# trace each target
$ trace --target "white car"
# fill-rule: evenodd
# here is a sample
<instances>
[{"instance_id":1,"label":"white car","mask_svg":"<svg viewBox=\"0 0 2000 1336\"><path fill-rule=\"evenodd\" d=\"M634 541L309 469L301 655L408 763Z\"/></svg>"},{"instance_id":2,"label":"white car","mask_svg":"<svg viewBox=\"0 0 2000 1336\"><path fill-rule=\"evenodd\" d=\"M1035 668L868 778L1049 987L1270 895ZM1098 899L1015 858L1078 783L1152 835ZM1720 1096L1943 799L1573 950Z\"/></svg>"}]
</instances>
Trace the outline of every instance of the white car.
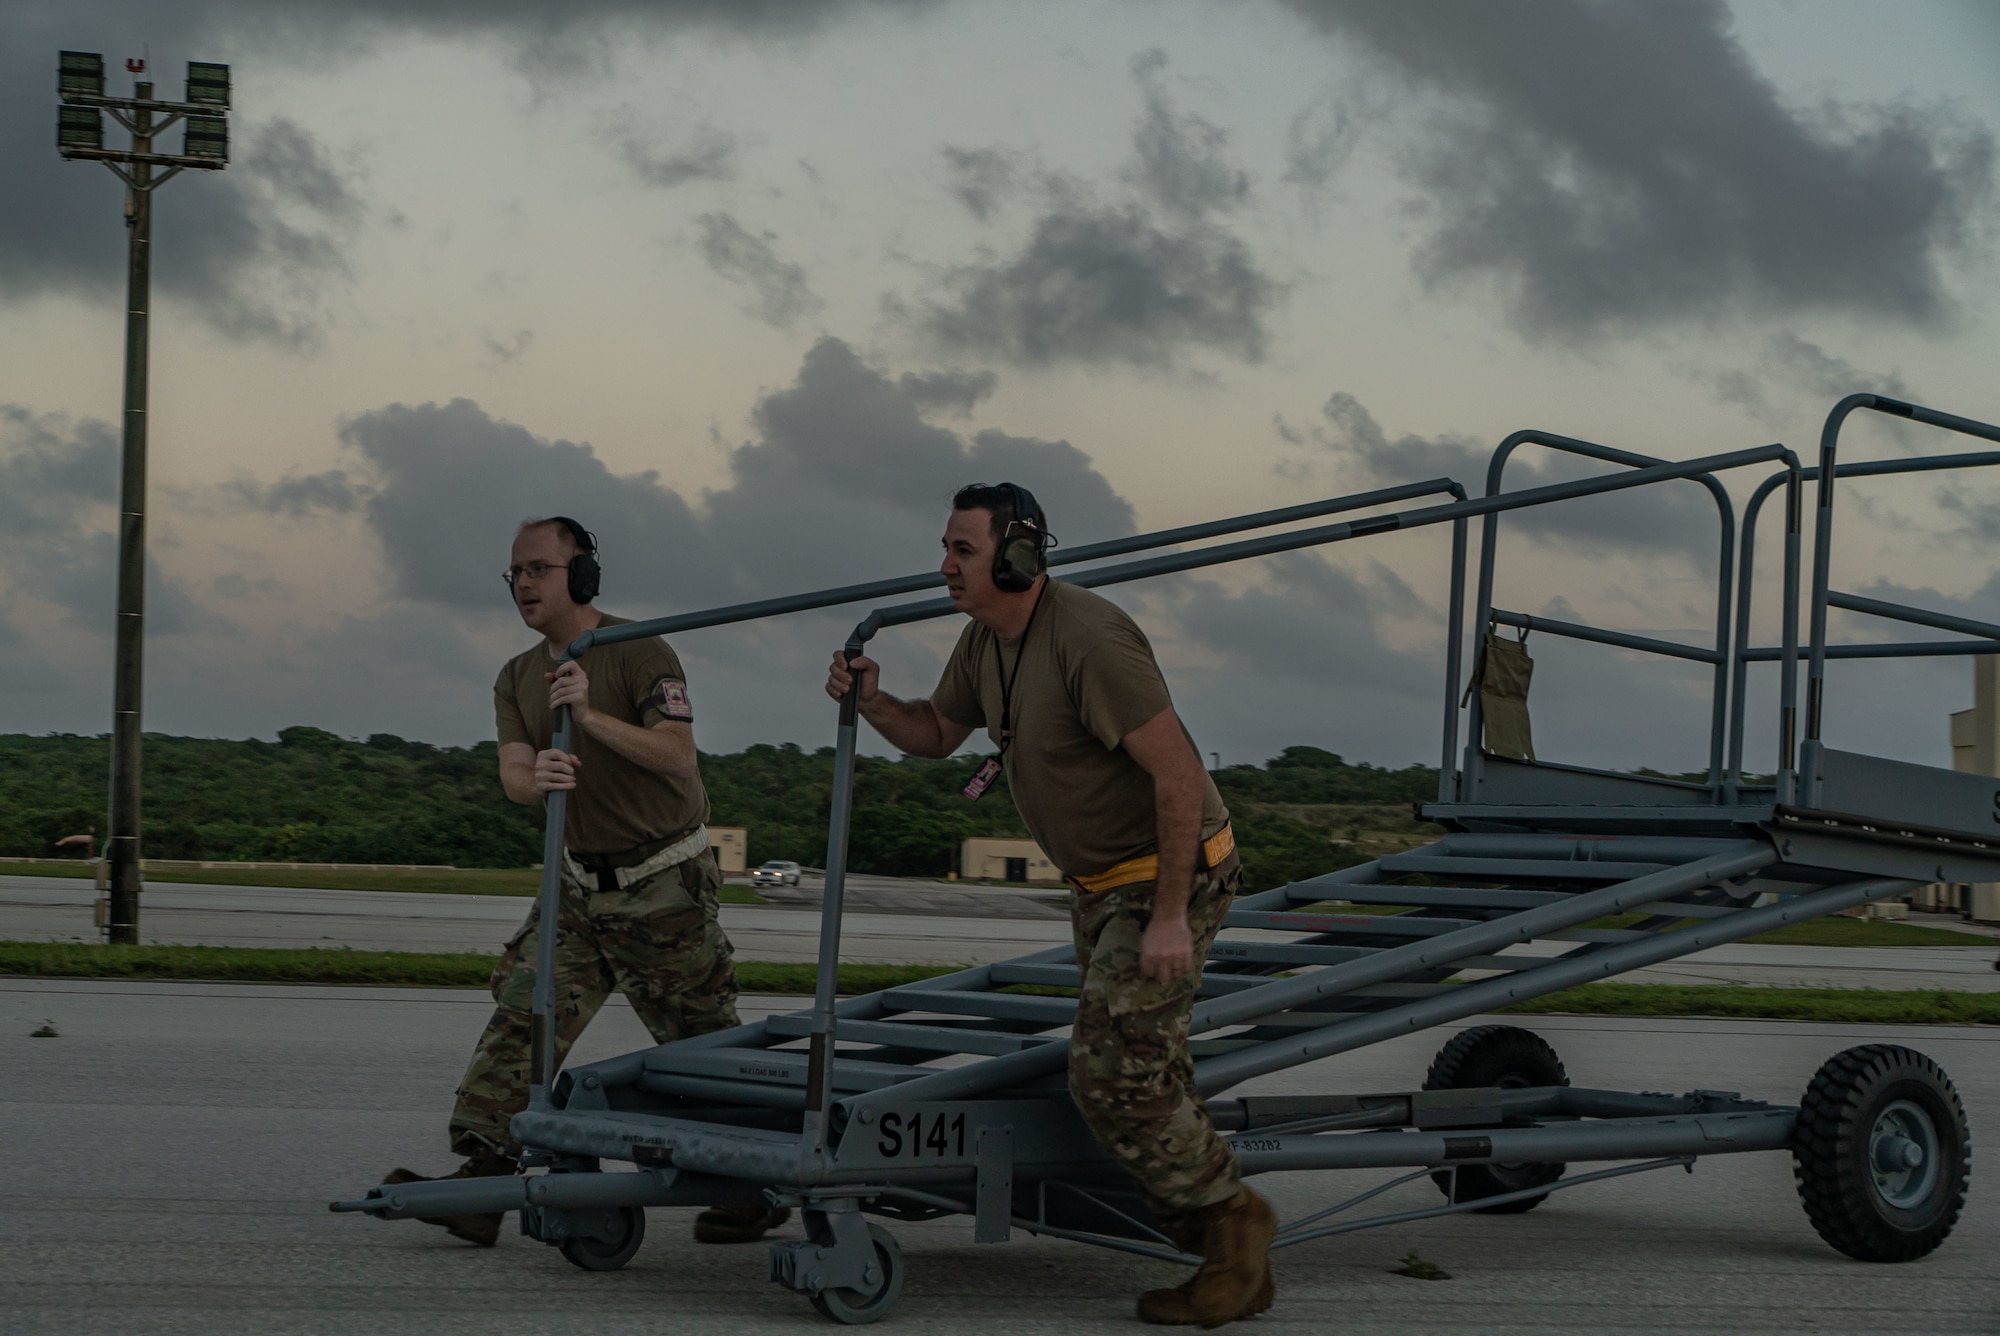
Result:
<instances>
[{"instance_id":1,"label":"white car","mask_svg":"<svg viewBox=\"0 0 2000 1336\"><path fill-rule=\"evenodd\" d=\"M782 860L770 860L753 870L751 880L752 886L795 885L800 885L802 870L801 865L795 862Z\"/></svg>"}]
</instances>

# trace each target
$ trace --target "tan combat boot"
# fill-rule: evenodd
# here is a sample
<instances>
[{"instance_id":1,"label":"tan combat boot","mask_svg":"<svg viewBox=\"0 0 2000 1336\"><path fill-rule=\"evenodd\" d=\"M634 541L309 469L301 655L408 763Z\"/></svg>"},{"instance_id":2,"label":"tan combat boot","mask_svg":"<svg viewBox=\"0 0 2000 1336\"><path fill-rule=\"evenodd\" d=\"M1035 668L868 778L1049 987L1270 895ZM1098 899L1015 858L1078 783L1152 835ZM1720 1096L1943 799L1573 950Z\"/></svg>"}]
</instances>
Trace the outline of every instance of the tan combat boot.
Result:
<instances>
[{"instance_id":1,"label":"tan combat boot","mask_svg":"<svg viewBox=\"0 0 2000 1336\"><path fill-rule=\"evenodd\" d=\"M1199 1325L1209 1329L1266 1311L1274 1300L1274 1287L1269 1264L1269 1251L1276 1227L1275 1213L1263 1198L1246 1187L1233 1197L1199 1212L1203 1230L1203 1264L1191 1278L1176 1288L1149 1291L1138 1299L1138 1316L1145 1322L1168 1325Z\"/></svg>"},{"instance_id":2,"label":"tan combat boot","mask_svg":"<svg viewBox=\"0 0 2000 1336\"><path fill-rule=\"evenodd\" d=\"M394 1169L383 1181L384 1185L510 1175L519 1171L515 1160L495 1154L471 1156L452 1174L431 1178L403 1168ZM452 1236L483 1247L495 1246L505 1212L493 1212L417 1218L423 1223L441 1226Z\"/></svg>"},{"instance_id":3,"label":"tan combat boot","mask_svg":"<svg viewBox=\"0 0 2000 1336\"><path fill-rule=\"evenodd\" d=\"M695 1241L712 1244L728 1244L754 1242L789 1220L791 1212L788 1208L742 1207L709 1207L697 1216L693 1232Z\"/></svg>"}]
</instances>

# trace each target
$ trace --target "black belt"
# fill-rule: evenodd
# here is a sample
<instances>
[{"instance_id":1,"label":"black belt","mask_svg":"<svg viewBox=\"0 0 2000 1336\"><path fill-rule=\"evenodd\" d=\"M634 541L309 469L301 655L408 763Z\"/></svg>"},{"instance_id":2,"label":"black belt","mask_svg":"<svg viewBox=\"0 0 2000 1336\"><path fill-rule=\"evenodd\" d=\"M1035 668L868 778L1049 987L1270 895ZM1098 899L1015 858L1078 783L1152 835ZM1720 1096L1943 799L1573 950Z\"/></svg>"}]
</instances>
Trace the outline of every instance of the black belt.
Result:
<instances>
[{"instance_id":1,"label":"black belt","mask_svg":"<svg viewBox=\"0 0 2000 1336\"><path fill-rule=\"evenodd\" d=\"M588 870L600 874L638 865L662 851L692 835L695 828L691 827L677 833L637 845L625 850L609 853L589 853L570 851L569 856Z\"/></svg>"}]
</instances>

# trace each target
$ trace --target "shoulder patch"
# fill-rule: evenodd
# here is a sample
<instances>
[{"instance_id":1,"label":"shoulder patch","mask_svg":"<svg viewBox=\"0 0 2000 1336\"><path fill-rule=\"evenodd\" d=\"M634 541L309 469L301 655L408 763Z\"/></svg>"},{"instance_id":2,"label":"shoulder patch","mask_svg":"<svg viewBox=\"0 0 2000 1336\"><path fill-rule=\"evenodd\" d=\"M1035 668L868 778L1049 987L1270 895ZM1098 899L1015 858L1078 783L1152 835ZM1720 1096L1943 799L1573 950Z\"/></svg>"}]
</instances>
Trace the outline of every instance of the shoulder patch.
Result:
<instances>
[{"instance_id":1,"label":"shoulder patch","mask_svg":"<svg viewBox=\"0 0 2000 1336\"><path fill-rule=\"evenodd\" d=\"M670 720L689 721L694 717L685 682L669 677L662 677L656 681L650 695L650 704Z\"/></svg>"}]
</instances>

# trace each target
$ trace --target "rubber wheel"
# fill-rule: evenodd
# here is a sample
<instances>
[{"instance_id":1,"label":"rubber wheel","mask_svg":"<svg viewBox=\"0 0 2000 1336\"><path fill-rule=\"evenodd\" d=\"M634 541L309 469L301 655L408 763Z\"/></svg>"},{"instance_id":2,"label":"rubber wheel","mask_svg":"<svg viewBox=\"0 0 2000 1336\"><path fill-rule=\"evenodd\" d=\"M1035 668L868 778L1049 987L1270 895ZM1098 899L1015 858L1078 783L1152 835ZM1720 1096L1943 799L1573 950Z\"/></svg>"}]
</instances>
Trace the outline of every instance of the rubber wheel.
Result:
<instances>
[{"instance_id":1,"label":"rubber wheel","mask_svg":"<svg viewBox=\"0 0 2000 1336\"><path fill-rule=\"evenodd\" d=\"M1797 1187L1808 1217L1820 1236L1838 1251L1865 1262L1906 1262L1928 1255L1949 1235L1961 1212L1969 1187L1970 1137L1962 1102L1945 1072L1925 1055L1899 1045L1875 1044L1849 1049L1826 1061L1809 1084L1801 1106L1792 1146Z\"/></svg>"},{"instance_id":2,"label":"rubber wheel","mask_svg":"<svg viewBox=\"0 0 2000 1336\"><path fill-rule=\"evenodd\" d=\"M578 1267L593 1271L612 1271L622 1268L636 1253L643 1242L645 1230L645 1213L642 1207L615 1207L612 1213L620 1222L616 1236L605 1238L575 1236L565 1240L559 1246L563 1256Z\"/></svg>"},{"instance_id":3,"label":"rubber wheel","mask_svg":"<svg viewBox=\"0 0 2000 1336\"><path fill-rule=\"evenodd\" d=\"M827 1288L811 1296L811 1303L824 1316L842 1324L855 1325L873 1322L887 1315L899 1298L904 1278L904 1270L900 1245L885 1227L871 1223L869 1230L880 1278L877 1286L869 1291L846 1288Z\"/></svg>"},{"instance_id":4,"label":"rubber wheel","mask_svg":"<svg viewBox=\"0 0 2000 1336\"><path fill-rule=\"evenodd\" d=\"M1425 1090L1497 1087L1507 1089L1570 1085L1568 1075L1553 1048L1539 1034L1517 1027L1494 1024L1465 1030L1446 1043L1435 1057L1423 1084ZM1454 1196L1452 1173L1434 1172L1432 1179L1453 1203L1464 1203L1549 1184L1561 1178L1567 1166L1560 1163L1500 1163L1459 1165ZM1526 1212L1546 1199L1546 1194L1476 1209L1482 1213L1509 1214Z\"/></svg>"}]
</instances>

